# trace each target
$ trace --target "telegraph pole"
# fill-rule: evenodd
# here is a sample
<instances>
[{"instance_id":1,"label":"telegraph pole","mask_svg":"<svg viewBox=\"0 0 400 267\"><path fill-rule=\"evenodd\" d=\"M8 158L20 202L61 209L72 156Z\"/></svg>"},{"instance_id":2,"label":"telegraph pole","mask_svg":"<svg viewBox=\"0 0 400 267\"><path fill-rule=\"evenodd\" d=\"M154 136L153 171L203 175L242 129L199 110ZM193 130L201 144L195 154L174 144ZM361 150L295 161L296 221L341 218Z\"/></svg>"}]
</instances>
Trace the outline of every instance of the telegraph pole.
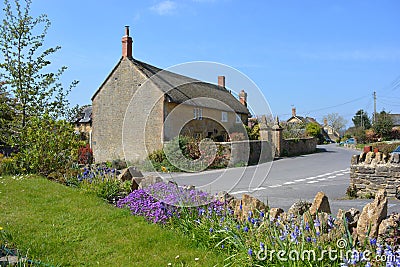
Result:
<instances>
[{"instance_id":1,"label":"telegraph pole","mask_svg":"<svg viewBox=\"0 0 400 267\"><path fill-rule=\"evenodd\" d=\"M374 90L373 94L374 104L374 109L373 120L374 125L376 121L376 93Z\"/></svg>"}]
</instances>

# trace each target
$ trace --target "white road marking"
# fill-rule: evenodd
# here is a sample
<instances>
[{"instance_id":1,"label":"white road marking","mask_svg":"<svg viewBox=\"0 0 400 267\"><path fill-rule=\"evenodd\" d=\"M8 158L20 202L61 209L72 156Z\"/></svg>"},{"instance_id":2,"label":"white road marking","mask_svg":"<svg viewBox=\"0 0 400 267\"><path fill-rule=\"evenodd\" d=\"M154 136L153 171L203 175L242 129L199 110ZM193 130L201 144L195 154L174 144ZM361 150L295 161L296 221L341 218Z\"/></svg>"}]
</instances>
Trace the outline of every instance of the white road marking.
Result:
<instances>
[{"instance_id":1,"label":"white road marking","mask_svg":"<svg viewBox=\"0 0 400 267\"><path fill-rule=\"evenodd\" d=\"M338 173L337 176L343 176L345 174L341 173Z\"/></svg>"},{"instance_id":2,"label":"white road marking","mask_svg":"<svg viewBox=\"0 0 400 267\"><path fill-rule=\"evenodd\" d=\"M322 174L315 177L320 178L326 175L324 174Z\"/></svg>"},{"instance_id":3,"label":"white road marking","mask_svg":"<svg viewBox=\"0 0 400 267\"><path fill-rule=\"evenodd\" d=\"M310 181L306 183L312 184L313 183L317 183L319 181Z\"/></svg>"},{"instance_id":4,"label":"white road marking","mask_svg":"<svg viewBox=\"0 0 400 267\"><path fill-rule=\"evenodd\" d=\"M316 177L309 177L304 179L309 180L310 180L318 178Z\"/></svg>"},{"instance_id":5,"label":"white road marking","mask_svg":"<svg viewBox=\"0 0 400 267\"><path fill-rule=\"evenodd\" d=\"M326 178L322 178L318 179L318 181L326 181L328 179Z\"/></svg>"},{"instance_id":6,"label":"white road marking","mask_svg":"<svg viewBox=\"0 0 400 267\"><path fill-rule=\"evenodd\" d=\"M295 184L295 182L285 182L284 185Z\"/></svg>"},{"instance_id":7,"label":"white road marking","mask_svg":"<svg viewBox=\"0 0 400 267\"><path fill-rule=\"evenodd\" d=\"M297 182L302 182L307 180L305 179L298 179L293 181Z\"/></svg>"},{"instance_id":8,"label":"white road marking","mask_svg":"<svg viewBox=\"0 0 400 267\"><path fill-rule=\"evenodd\" d=\"M281 187L283 185L278 184L276 185L268 186L271 188Z\"/></svg>"},{"instance_id":9,"label":"white road marking","mask_svg":"<svg viewBox=\"0 0 400 267\"><path fill-rule=\"evenodd\" d=\"M267 189L264 187L261 187L253 189L253 191L257 191Z\"/></svg>"},{"instance_id":10,"label":"white road marking","mask_svg":"<svg viewBox=\"0 0 400 267\"><path fill-rule=\"evenodd\" d=\"M326 178L331 179L332 179L336 177L336 175L333 175Z\"/></svg>"}]
</instances>

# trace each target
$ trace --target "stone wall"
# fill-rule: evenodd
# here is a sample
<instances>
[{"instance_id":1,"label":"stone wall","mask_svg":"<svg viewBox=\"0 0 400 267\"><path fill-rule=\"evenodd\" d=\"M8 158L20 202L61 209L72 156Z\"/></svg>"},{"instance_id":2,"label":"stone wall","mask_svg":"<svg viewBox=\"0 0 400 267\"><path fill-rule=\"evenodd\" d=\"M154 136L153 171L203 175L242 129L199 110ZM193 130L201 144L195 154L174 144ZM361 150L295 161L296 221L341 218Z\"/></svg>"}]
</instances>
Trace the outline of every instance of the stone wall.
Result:
<instances>
[{"instance_id":1,"label":"stone wall","mask_svg":"<svg viewBox=\"0 0 400 267\"><path fill-rule=\"evenodd\" d=\"M313 153L316 152L316 149L318 141L317 138L311 137L312 138L291 139L284 139L282 140L281 151L281 155L284 156L293 156L297 155Z\"/></svg>"},{"instance_id":2,"label":"stone wall","mask_svg":"<svg viewBox=\"0 0 400 267\"><path fill-rule=\"evenodd\" d=\"M242 163L249 165L254 165L259 163L263 163L272 161L274 157L272 146L270 142L264 141L254 140L249 141L224 142L216 143L224 148L224 154L227 160L230 160L230 166Z\"/></svg>"},{"instance_id":3,"label":"stone wall","mask_svg":"<svg viewBox=\"0 0 400 267\"><path fill-rule=\"evenodd\" d=\"M350 173L350 186L355 190L358 197L362 197L374 195L378 192L379 189L386 189L388 197L400 197L400 165L399 154L393 154L388 156L379 152L376 153L372 152L358 154L352 157Z\"/></svg>"}]
</instances>

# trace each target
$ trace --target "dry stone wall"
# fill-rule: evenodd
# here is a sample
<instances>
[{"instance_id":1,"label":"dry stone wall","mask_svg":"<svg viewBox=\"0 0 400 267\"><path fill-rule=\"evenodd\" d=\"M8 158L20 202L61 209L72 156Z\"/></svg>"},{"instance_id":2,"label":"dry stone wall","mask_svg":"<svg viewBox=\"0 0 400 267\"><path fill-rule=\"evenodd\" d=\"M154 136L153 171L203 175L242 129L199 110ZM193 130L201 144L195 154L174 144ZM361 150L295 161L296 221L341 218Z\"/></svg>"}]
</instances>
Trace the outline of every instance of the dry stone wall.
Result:
<instances>
[{"instance_id":1,"label":"dry stone wall","mask_svg":"<svg viewBox=\"0 0 400 267\"><path fill-rule=\"evenodd\" d=\"M317 138L312 137L312 138L289 139L283 139L282 142L282 156L294 156L303 154L307 154L316 152L316 149L318 141Z\"/></svg>"},{"instance_id":2,"label":"dry stone wall","mask_svg":"<svg viewBox=\"0 0 400 267\"><path fill-rule=\"evenodd\" d=\"M376 153L372 152L358 154L352 157L350 172L350 186L355 189L358 197L362 197L370 195L374 195L381 189L386 189L388 197L400 197L400 165L399 154L393 154L388 156L379 152Z\"/></svg>"}]
</instances>

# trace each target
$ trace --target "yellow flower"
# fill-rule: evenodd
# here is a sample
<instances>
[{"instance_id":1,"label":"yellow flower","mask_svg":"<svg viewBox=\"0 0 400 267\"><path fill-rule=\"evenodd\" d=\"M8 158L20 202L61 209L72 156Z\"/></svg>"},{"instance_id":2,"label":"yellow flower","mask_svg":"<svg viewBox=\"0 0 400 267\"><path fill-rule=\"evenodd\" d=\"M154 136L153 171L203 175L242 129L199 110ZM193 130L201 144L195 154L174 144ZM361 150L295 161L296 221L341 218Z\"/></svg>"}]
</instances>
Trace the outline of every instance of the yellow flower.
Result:
<instances>
[{"instance_id":1,"label":"yellow flower","mask_svg":"<svg viewBox=\"0 0 400 267\"><path fill-rule=\"evenodd\" d=\"M168 171L166 167L164 166L161 167L162 172L167 172Z\"/></svg>"},{"instance_id":2,"label":"yellow flower","mask_svg":"<svg viewBox=\"0 0 400 267\"><path fill-rule=\"evenodd\" d=\"M3 227L0 226L0 231L3 230Z\"/></svg>"}]
</instances>

